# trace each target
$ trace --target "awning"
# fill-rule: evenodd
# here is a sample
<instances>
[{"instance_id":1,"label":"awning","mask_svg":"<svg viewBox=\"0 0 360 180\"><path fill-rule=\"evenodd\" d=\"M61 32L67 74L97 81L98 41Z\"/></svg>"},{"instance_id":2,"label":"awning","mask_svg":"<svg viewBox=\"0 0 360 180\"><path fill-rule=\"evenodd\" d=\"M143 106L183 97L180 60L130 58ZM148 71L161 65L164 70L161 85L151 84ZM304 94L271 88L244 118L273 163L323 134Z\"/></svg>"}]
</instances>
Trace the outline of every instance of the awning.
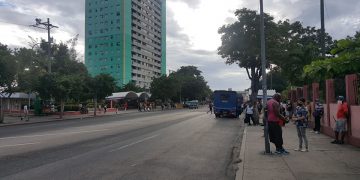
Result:
<instances>
[{"instance_id":1,"label":"awning","mask_svg":"<svg viewBox=\"0 0 360 180\"><path fill-rule=\"evenodd\" d=\"M113 93L112 96L106 97L107 100L112 100L127 99L137 99L138 97L138 96L135 92L129 91L131 92L121 92Z\"/></svg>"}]
</instances>

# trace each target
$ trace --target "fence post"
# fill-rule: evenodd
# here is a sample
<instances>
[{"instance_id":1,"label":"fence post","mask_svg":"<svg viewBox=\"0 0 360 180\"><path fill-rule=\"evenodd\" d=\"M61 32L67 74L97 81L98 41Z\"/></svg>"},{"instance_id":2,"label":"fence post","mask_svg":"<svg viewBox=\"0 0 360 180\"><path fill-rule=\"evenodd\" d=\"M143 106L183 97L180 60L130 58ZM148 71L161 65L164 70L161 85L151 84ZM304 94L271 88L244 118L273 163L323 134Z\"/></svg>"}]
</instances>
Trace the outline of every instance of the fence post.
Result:
<instances>
[{"instance_id":1,"label":"fence post","mask_svg":"<svg viewBox=\"0 0 360 180\"><path fill-rule=\"evenodd\" d=\"M312 100L314 103L316 99L319 99L319 83L313 83L312 86Z\"/></svg>"},{"instance_id":2,"label":"fence post","mask_svg":"<svg viewBox=\"0 0 360 180\"><path fill-rule=\"evenodd\" d=\"M309 86L308 85L304 85L303 88L303 96L307 102L308 100L309 102L309 96L308 98L309 94L308 96L308 90Z\"/></svg>"},{"instance_id":3,"label":"fence post","mask_svg":"<svg viewBox=\"0 0 360 180\"><path fill-rule=\"evenodd\" d=\"M346 100L349 106L352 105L356 105L357 88L355 82L356 84L357 79L357 75L356 74L352 74L350 75L346 75L345 79L346 85Z\"/></svg>"},{"instance_id":4,"label":"fence post","mask_svg":"<svg viewBox=\"0 0 360 180\"><path fill-rule=\"evenodd\" d=\"M331 126L331 122L329 121L331 121L330 112L330 103L335 102L336 100L335 96L334 83L334 79L330 79L326 80L326 98L327 114L327 121L329 125L330 126Z\"/></svg>"},{"instance_id":5,"label":"fence post","mask_svg":"<svg viewBox=\"0 0 360 180\"><path fill-rule=\"evenodd\" d=\"M346 90L346 100L349 106L349 111L348 128L348 135L350 136L352 135L351 126L351 107L352 105L356 105L357 97L357 93L358 89L357 84L356 85L358 79L357 74L350 74L352 75L347 75L345 76Z\"/></svg>"}]
</instances>

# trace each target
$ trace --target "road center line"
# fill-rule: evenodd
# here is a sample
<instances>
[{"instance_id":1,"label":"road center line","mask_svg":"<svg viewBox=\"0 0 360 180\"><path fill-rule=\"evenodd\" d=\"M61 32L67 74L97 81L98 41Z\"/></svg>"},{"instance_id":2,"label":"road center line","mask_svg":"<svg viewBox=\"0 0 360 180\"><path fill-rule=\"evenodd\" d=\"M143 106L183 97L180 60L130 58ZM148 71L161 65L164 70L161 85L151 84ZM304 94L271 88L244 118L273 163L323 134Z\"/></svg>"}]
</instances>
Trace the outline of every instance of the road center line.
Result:
<instances>
[{"instance_id":1,"label":"road center line","mask_svg":"<svg viewBox=\"0 0 360 180\"><path fill-rule=\"evenodd\" d=\"M43 134L27 136L20 136L8 137L0 138L0 140L12 139L21 138L28 138L35 137L50 136L63 135L76 134L87 133L98 132L107 131L111 129L100 129L98 130L93 130L85 131L69 132L58 133L48 134Z\"/></svg>"},{"instance_id":2,"label":"road center line","mask_svg":"<svg viewBox=\"0 0 360 180\"><path fill-rule=\"evenodd\" d=\"M32 143L28 143L18 144L8 145L4 145L0 146L0 148L10 147L23 146L27 145L40 144L40 142L36 142Z\"/></svg>"},{"instance_id":3,"label":"road center line","mask_svg":"<svg viewBox=\"0 0 360 180\"><path fill-rule=\"evenodd\" d=\"M154 138L160 135L161 134L156 134L158 135L155 135L145 138L129 144L125 145L113 150L112 150L108 152L113 152L121 150L134 145L140 143Z\"/></svg>"}]
</instances>

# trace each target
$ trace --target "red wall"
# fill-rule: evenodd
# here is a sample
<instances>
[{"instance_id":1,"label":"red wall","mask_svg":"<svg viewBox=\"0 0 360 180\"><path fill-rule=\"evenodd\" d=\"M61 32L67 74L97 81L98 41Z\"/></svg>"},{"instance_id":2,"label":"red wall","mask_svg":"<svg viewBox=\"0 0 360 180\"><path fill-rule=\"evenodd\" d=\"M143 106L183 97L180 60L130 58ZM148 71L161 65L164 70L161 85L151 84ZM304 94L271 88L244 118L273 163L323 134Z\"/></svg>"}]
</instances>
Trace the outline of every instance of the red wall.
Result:
<instances>
[{"instance_id":1,"label":"red wall","mask_svg":"<svg viewBox=\"0 0 360 180\"><path fill-rule=\"evenodd\" d=\"M356 83L358 79L358 75L352 74L353 75L348 75L343 79L346 83L346 99L350 107L350 120L348 123L348 132L347 136L345 140L350 144L360 147L360 106L356 106L356 93L357 95ZM324 114L323 118L321 122L322 129L320 130L325 134L334 137L334 133L333 131L335 124L334 117L336 117L337 108L337 104L335 104L336 100L334 88L334 79L328 79L325 84L326 86L326 102L324 105ZM312 96L313 101L319 98L319 83L312 83L313 98ZM305 91L304 94L308 94Z\"/></svg>"},{"instance_id":2,"label":"red wall","mask_svg":"<svg viewBox=\"0 0 360 180\"><path fill-rule=\"evenodd\" d=\"M351 130L352 136L356 138L360 138L360 106L351 106L350 110L351 114Z\"/></svg>"}]
</instances>

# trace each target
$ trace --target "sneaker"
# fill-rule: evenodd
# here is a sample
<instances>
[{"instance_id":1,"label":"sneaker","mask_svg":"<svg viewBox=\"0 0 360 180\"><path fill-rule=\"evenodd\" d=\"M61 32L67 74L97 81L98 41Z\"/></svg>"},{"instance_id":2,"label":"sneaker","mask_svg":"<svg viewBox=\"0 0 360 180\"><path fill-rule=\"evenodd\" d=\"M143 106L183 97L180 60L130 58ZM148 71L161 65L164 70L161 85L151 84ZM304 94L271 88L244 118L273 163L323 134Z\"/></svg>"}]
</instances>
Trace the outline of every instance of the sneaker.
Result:
<instances>
[{"instance_id":1,"label":"sneaker","mask_svg":"<svg viewBox=\"0 0 360 180\"><path fill-rule=\"evenodd\" d=\"M297 148L295 149L293 150L295 151L301 151L302 148Z\"/></svg>"},{"instance_id":2,"label":"sneaker","mask_svg":"<svg viewBox=\"0 0 360 180\"><path fill-rule=\"evenodd\" d=\"M281 151L283 155L286 155L291 154L289 152L284 149L281 150Z\"/></svg>"},{"instance_id":3,"label":"sneaker","mask_svg":"<svg viewBox=\"0 0 360 180\"><path fill-rule=\"evenodd\" d=\"M319 131L315 131L316 134L320 134L320 132Z\"/></svg>"},{"instance_id":4,"label":"sneaker","mask_svg":"<svg viewBox=\"0 0 360 180\"><path fill-rule=\"evenodd\" d=\"M308 148L304 149L302 149L301 152L308 152Z\"/></svg>"},{"instance_id":5,"label":"sneaker","mask_svg":"<svg viewBox=\"0 0 360 180\"><path fill-rule=\"evenodd\" d=\"M282 151L278 150L277 149L274 153L274 154L281 155L282 155Z\"/></svg>"},{"instance_id":6,"label":"sneaker","mask_svg":"<svg viewBox=\"0 0 360 180\"><path fill-rule=\"evenodd\" d=\"M343 142L342 140L337 143L339 144L344 144L344 140Z\"/></svg>"},{"instance_id":7,"label":"sneaker","mask_svg":"<svg viewBox=\"0 0 360 180\"><path fill-rule=\"evenodd\" d=\"M337 140L335 140L330 143L334 144L339 144L339 141Z\"/></svg>"}]
</instances>

